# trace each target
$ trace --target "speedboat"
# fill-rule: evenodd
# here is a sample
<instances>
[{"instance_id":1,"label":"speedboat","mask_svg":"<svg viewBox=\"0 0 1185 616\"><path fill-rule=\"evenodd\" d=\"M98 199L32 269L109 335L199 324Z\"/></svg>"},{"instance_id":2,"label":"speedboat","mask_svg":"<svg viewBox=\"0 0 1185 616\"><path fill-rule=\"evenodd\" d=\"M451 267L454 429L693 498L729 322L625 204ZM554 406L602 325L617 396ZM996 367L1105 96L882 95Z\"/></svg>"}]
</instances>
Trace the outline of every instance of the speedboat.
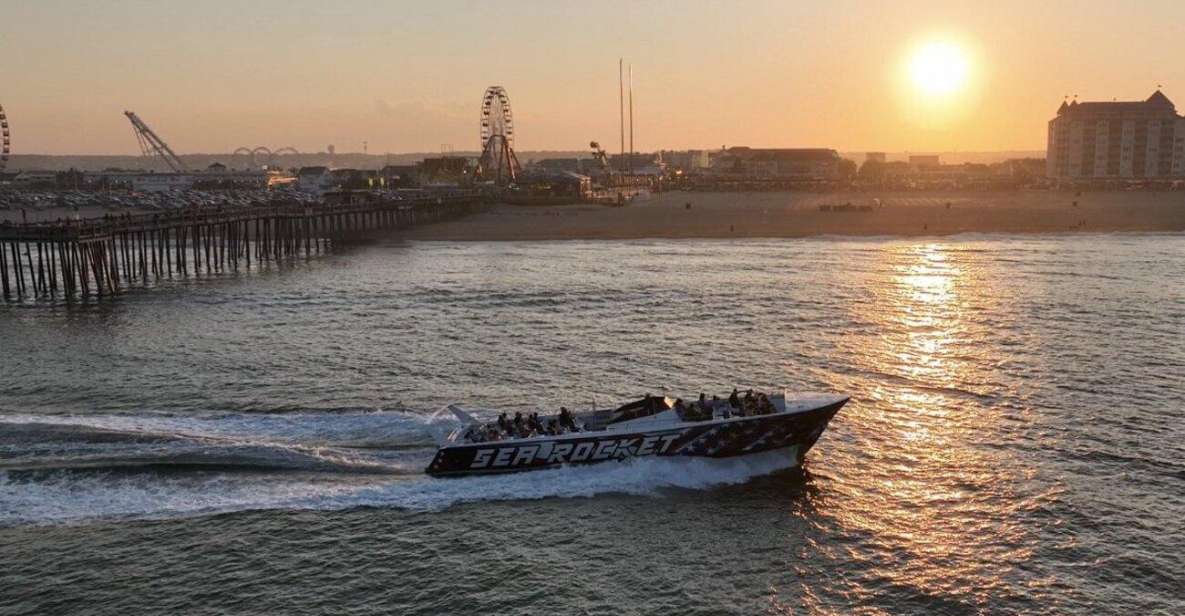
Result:
<instances>
[{"instance_id":1,"label":"speedboat","mask_svg":"<svg viewBox=\"0 0 1185 616\"><path fill-rule=\"evenodd\" d=\"M799 464L849 396L821 393L746 394L743 399L735 393L727 400L704 400L687 405L668 397L647 397L610 409L570 412L564 409L557 415L508 418L504 413L495 421L483 421L456 405L446 407L462 424L445 437L425 473L433 476L450 477L526 471L656 456L676 456L726 458L782 449Z\"/></svg>"}]
</instances>

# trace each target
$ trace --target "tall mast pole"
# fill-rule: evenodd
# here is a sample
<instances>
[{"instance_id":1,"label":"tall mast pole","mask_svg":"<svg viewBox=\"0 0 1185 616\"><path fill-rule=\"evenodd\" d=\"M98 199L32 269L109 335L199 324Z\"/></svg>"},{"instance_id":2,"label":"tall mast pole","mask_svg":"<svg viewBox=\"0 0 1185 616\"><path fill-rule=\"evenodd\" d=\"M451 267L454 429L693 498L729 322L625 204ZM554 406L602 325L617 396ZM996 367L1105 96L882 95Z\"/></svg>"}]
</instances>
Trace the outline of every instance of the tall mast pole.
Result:
<instances>
[{"instance_id":1,"label":"tall mast pole","mask_svg":"<svg viewBox=\"0 0 1185 616\"><path fill-rule=\"evenodd\" d=\"M623 59L619 58L619 106L620 128L620 148L621 158L624 159L625 155L625 128L624 95L624 90ZM621 169L624 170L624 161Z\"/></svg>"},{"instance_id":2,"label":"tall mast pole","mask_svg":"<svg viewBox=\"0 0 1185 616\"><path fill-rule=\"evenodd\" d=\"M633 175L634 153L634 114L632 68L632 62L629 68L629 170L631 175Z\"/></svg>"}]
</instances>

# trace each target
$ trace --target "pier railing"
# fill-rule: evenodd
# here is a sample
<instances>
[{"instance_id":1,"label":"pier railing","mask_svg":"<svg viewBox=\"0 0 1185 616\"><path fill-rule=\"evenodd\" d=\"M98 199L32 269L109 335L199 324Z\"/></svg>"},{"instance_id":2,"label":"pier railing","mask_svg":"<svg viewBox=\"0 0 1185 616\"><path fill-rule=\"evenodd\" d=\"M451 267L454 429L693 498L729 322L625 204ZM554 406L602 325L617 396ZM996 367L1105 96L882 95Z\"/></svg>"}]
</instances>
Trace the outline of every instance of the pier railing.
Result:
<instances>
[{"instance_id":1,"label":"pier railing","mask_svg":"<svg viewBox=\"0 0 1185 616\"><path fill-rule=\"evenodd\" d=\"M484 204L479 194L465 194L342 204L285 204L227 209L187 208L156 213L107 215L100 218L22 223L0 223L0 294L6 300L45 297L49 298L115 294L124 288L162 279L249 269L255 264L323 253L344 240L385 229L397 229L458 217L473 212Z\"/></svg>"}]
</instances>

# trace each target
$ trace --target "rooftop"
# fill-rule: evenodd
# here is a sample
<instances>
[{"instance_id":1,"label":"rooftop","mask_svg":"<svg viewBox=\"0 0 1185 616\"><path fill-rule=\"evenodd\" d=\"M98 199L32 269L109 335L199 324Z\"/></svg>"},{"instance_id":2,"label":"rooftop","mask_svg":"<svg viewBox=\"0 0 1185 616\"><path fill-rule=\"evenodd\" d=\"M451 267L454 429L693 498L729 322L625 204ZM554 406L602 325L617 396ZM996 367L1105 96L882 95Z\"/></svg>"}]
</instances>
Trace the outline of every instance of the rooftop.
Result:
<instances>
[{"instance_id":1,"label":"rooftop","mask_svg":"<svg viewBox=\"0 0 1185 616\"><path fill-rule=\"evenodd\" d=\"M1175 104L1158 89L1153 94L1143 101L1119 101L1101 102L1097 101L1085 102L1072 101L1068 103L1063 101L1057 112L1057 116L1069 113L1126 112L1152 111L1169 112L1175 113Z\"/></svg>"},{"instance_id":2,"label":"rooftop","mask_svg":"<svg viewBox=\"0 0 1185 616\"><path fill-rule=\"evenodd\" d=\"M823 161L839 159L837 150L824 148L753 148L741 146L728 148L728 153L741 158L752 160L770 160Z\"/></svg>"}]
</instances>

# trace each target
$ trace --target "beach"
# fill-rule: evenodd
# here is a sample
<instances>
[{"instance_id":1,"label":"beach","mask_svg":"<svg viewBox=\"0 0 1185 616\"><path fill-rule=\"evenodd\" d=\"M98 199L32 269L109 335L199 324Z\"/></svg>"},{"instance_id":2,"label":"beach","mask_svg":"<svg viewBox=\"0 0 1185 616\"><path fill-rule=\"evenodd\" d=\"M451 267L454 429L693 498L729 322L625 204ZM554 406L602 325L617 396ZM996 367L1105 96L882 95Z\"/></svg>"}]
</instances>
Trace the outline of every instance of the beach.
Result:
<instances>
[{"instance_id":1,"label":"beach","mask_svg":"<svg viewBox=\"0 0 1185 616\"><path fill-rule=\"evenodd\" d=\"M854 236L918 236L969 233L1160 232L1185 231L1185 192L1086 192L1021 190L1004 192L902 192L894 193L848 192L822 193L800 192L720 193L678 192L663 193L619 207L595 205L537 206L497 205L484 212L464 219L407 230L405 237L426 240L532 240L680 238L784 238L823 235ZM850 204L856 211L820 211L820 206ZM859 211L859 206L871 206L872 211Z\"/></svg>"}]
</instances>

